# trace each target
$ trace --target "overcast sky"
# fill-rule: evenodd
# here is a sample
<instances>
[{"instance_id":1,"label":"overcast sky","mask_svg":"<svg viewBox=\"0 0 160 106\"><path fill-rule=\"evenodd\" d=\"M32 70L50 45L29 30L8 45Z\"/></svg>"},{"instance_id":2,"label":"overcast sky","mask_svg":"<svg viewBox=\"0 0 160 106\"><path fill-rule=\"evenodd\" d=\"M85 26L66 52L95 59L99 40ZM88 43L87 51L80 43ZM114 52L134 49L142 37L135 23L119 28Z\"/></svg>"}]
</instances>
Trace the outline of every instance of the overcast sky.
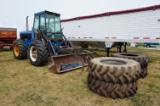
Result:
<instances>
[{"instance_id":1,"label":"overcast sky","mask_svg":"<svg viewBox=\"0 0 160 106\"><path fill-rule=\"evenodd\" d=\"M82 16L96 14L107 12L136 8L154 5L160 4L160 0L0 0L1 5L0 6L0 27L14 27L18 29L18 32L21 31L25 30L25 20L26 16L29 16L29 28L31 29L33 22L34 13L37 12L41 11L46 10L58 13L62 14L61 15L61 19L71 18L79 16Z\"/></svg>"}]
</instances>

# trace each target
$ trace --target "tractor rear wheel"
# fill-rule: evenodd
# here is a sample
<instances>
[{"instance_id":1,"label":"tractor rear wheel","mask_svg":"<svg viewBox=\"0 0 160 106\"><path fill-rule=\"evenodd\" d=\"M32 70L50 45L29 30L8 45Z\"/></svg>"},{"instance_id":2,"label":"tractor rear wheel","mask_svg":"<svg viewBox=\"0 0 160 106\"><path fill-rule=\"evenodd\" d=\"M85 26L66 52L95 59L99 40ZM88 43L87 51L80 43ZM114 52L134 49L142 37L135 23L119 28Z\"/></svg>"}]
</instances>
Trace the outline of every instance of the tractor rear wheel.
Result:
<instances>
[{"instance_id":1,"label":"tractor rear wheel","mask_svg":"<svg viewBox=\"0 0 160 106\"><path fill-rule=\"evenodd\" d=\"M26 59L27 55L27 48L25 42L23 40L17 39L19 40L15 40L13 43L13 54L15 58L19 60Z\"/></svg>"},{"instance_id":2,"label":"tractor rear wheel","mask_svg":"<svg viewBox=\"0 0 160 106\"><path fill-rule=\"evenodd\" d=\"M148 61L148 57L142 54L132 53L115 53L110 56L122 58L126 58L134 60L140 63L141 68L140 77L143 78L147 76L147 71Z\"/></svg>"},{"instance_id":3,"label":"tractor rear wheel","mask_svg":"<svg viewBox=\"0 0 160 106\"><path fill-rule=\"evenodd\" d=\"M101 81L97 79L91 75L89 73L88 78L88 85L89 89L95 93L96 93L102 96L114 98L112 99L121 98L122 98L131 96L135 94L138 88L137 86L138 82L138 80L133 81L135 82L125 83L108 83L104 81Z\"/></svg>"},{"instance_id":4,"label":"tractor rear wheel","mask_svg":"<svg viewBox=\"0 0 160 106\"><path fill-rule=\"evenodd\" d=\"M104 81L108 83L128 83L133 82L139 79L140 68L140 64L137 62L133 60L129 59L125 59L113 57L101 57L99 58L95 58L91 60L90 69L89 73L94 77L101 81Z\"/></svg>"},{"instance_id":5,"label":"tractor rear wheel","mask_svg":"<svg viewBox=\"0 0 160 106\"><path fill-rule=\"evenodd\" d=\"M31 64L35 66L42 66L46 63L48 56L48 54L45 46L42 42L38 40L34 40L34 42L33 40L29 46L28 51L28 56Z\"/></svg>"}]
</instances>

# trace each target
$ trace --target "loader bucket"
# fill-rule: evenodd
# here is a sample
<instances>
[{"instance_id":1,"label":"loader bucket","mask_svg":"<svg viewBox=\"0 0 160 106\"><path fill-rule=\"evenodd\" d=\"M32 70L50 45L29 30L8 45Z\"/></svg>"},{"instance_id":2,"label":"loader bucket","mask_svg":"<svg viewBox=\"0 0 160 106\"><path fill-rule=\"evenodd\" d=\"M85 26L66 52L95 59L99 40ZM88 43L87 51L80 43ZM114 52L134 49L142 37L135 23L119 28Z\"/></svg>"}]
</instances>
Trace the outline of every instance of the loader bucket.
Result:
<instances>
[{"instance_id":1,"label":"loader bucket","mask_svg":"<svg viewBox=\"0 0 160 106\"><path fill-rule=\"evenodd\" d=\"M82 54L75 55L71 54L67 54L65 55L51 56L49 60L48 67L51 72L56 73L61 73L73 70L84 67L84 66L88 65L88 63L85 59L84 55Z\"/></svg>"}]
</instances>

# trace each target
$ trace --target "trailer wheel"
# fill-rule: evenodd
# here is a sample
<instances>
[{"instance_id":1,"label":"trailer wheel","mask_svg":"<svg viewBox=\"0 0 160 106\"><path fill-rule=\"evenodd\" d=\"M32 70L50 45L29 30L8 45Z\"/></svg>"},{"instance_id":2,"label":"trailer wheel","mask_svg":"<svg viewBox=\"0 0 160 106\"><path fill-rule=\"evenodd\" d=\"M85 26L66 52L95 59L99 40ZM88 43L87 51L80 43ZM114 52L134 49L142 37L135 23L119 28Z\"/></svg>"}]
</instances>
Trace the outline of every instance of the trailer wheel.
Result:
<instances>
[{"instance_id":1,"label":"trailer wheel","mask_svg":"<svg viewBox=\"0 0 160 106\"><path fill-rule=\"evenodd\" d=\"M34 40L34 41L30 43L28 51L28 56L31 64L35 66L42 66L46 63L48 56L48 54L45 46L42 42L38 40Z\"/></svg>"},{"instance_id":2,"label":"trailer wheel","mask_svg":"<svg viewBox=\"0 0 160 106\"><path fill-rule=\"evenodd\" d=\"M23 40L17 39L19 40L15 40L13 43L13 54L15 58L19 60L26 59L27 55L27 48L25 42Z\"/></svg>"},{"instance_id":3,"label":"trailer wheel","mask_svg":"<svg viewBox=\"0 0 160 106\"><path fill-rule=\"evenodd\" d=\"M147 75L147 72L148 60L147 56L143 55L143 54L129 53L115 53L110 56L122 58L126 58L134 60L140 63L141 68L140 77L143 78Z\"/></svg>"},{"instance_id":4,"label":"trailer wheel","mask_svg":"<svg viewBox=\"0 0 160 106\"><path fill-rule=\"evenodd\" d=\"M98 58L95 58L91 60L90 69L89 73L94 77L98 79L99 80L104 81L108 83L129 83L135 81L139 78L140 68L140 67L139 63L133 60L127 59L118 58L114 57L102 57Z\"/></svg>"},{"instance_id":5,"label":"trailer wheel","mask_svg":"<svg viewBox=\"0 0 160 106\"><path fill-rule=\"evenodd\" d=\"M88 85L89 89L95 93L96 93L102 96L114 98L114 99L118 98L122 98L131 96L136 93L136 92L138 88L137 89L138 80L134 81L135 82L125 83L121 83L123 84L119 83L114 84L112 83L108 83L104 81L101 81L95 78L91 75L89 73L88 78Z\"/></svg>"}]
</instances>

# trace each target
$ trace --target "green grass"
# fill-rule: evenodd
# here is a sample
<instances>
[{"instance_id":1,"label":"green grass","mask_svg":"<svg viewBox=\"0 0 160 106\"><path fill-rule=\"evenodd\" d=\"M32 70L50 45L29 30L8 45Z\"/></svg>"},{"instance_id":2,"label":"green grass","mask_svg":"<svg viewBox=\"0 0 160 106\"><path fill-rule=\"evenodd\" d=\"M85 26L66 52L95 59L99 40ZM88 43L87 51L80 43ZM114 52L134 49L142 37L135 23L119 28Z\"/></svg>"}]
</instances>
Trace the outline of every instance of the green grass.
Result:
<instances>
[{"instance_id":1,"label":"green grass","mask_svg":"<svg viewBox=\"0 0 160 106\"><path fill-rule=\"evenodd\" d=\"M138 48L132 48L128 47L128 52L139 53L147 55L149 59L148 71L148 75L146 78L138 80L138 88L137 93L133 96L128 98L118 99L115 100L110 98L106 98L98 95L89 90L87 86L87 78L88 72L85 71L81 73L81 69L61 74L54 74L48 71L47 65L42 67L35 67L30 64L28 59L22 60L16 60L13 56L12 51L6 50L0 50L0 100L0 106L160 106L160 82L159 84L160 78L160 51L156 50L150 50ZM103 56L107 54L103 51L96 51ZM111 53L113 53L117 50L115 48L111 49Z\"/></svg>"}]
</instances>

